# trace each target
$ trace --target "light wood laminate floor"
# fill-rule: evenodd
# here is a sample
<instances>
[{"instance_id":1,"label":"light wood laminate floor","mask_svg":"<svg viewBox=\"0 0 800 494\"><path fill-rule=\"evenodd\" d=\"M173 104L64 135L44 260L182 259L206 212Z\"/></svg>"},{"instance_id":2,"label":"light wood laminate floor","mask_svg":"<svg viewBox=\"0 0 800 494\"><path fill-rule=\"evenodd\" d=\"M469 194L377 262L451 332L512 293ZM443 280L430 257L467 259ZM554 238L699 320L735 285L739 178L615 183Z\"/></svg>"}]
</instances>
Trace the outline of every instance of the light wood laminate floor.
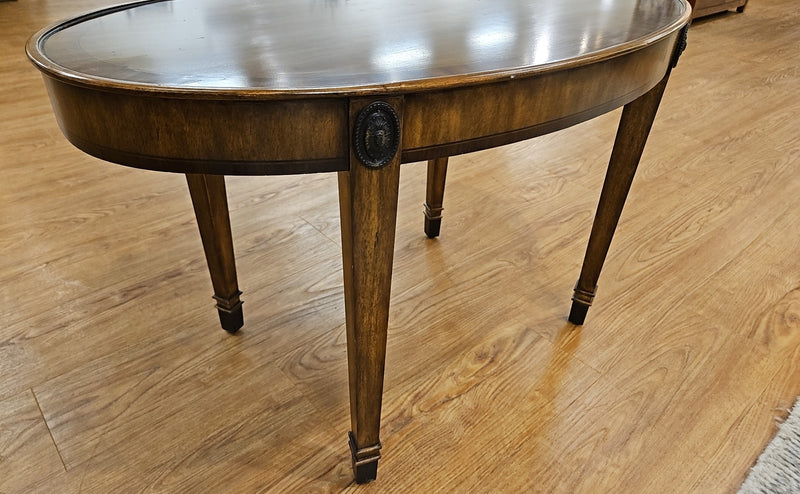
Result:
<instances>
[{"instance_id":1,"label":"light wood laminate floor","mask_svg":"<svg viewBox=\"0 0 800 494\"><path fill-rule=\"evenodd\" d=\"M689 45L671 79L600 281L598 295L583 328L565 322L620 112L531 141L451 159L441 238L428 241L422 231L425 164L404 165L402 172L382 426L383 453L377 483L354 486L345 434L349 427L340 244L335 174L228 179L231 215L246 322L236 337L219 330L203 254L184 178L107 164L76 151L59 133L39 74L24 58L26 37L53 20L113 3L101 0L21 0L0 3L0 476L1 493L240 492L518 492L711 493L734 492L800 391L800 8L796 0L752 0L745 11L696 21L689 34Z\"/></svg>"}]
</instances>

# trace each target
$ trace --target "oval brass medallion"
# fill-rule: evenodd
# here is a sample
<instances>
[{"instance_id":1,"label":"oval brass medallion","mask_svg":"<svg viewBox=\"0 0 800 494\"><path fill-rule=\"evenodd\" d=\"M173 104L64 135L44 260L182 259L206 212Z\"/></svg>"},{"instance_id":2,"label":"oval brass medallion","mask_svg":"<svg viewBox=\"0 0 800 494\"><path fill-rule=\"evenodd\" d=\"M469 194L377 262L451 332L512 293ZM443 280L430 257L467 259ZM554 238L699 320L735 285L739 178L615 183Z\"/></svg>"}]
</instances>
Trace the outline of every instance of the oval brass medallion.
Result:
<instances>
[{"instance_id":1,"label":"oval brass medallion","mask_svg":"<svg viewBox=\"0 0 800 494\"><path fill-rule=\"evenodd\" d=\"M354 136L354 145L357 158L366 166L373 168L381 168L391 162L399 148L399 135L400 125L398 116L394 109L387 103L378 101L370 104L360 111L356 121Z\"/></svg>"}]
</instances>

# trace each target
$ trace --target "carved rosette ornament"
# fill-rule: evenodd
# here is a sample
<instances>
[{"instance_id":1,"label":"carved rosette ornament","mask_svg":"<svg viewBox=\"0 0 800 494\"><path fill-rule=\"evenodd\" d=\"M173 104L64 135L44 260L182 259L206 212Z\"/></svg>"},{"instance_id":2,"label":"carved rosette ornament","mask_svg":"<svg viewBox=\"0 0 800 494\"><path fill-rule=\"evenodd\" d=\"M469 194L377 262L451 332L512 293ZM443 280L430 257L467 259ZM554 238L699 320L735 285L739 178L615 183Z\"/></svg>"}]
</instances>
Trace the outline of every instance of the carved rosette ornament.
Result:
<instances>
[{"instance_id":1,"label":"carved rosette ornament","mask_svg":"<svg viewBox=\"0 0 800 494\"><path fill-rule=\"evenodd\" d=\"M360 111L357 118L354 131L354 145L356 156L365 166L372 168L382 168L391 162L399 147L400 124L398 116L392 106L387 103L378 101L370 104Z\"/></svg>"}]
</instances>

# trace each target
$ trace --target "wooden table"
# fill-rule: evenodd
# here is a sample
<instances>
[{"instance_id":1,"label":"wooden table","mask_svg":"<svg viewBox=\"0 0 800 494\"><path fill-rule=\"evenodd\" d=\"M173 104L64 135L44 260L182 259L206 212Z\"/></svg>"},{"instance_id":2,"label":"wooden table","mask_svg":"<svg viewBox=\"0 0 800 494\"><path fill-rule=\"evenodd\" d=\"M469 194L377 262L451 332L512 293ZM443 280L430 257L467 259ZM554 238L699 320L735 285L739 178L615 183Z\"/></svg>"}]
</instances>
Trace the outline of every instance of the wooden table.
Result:
<instances>
[{"instance_id":1,"label":"wooden table","mask_svg":"<svg viewBox=\"0 0 800 494\"><path fill-rule=\"evenodd\" d=\"M186 174L223 328L234 333L243 323L223 175L258 175L338 172L342 241L351 420L350 445L356 482L374 480L380 455L379 429L400 163L429 160L424 230L431 237L438 235L448 156L499 146L556 131L625 105L568 320L581 325L596 293L597 280L669 74L683 49L690 12L685 0L433 0L401 2L370 0L287 0L261 3L242 0L147 0L90 13L44 29L29 39L26 52L43 75L60 128L73 145L99 158L129 166Z\"/></svg>"}]
</instances>

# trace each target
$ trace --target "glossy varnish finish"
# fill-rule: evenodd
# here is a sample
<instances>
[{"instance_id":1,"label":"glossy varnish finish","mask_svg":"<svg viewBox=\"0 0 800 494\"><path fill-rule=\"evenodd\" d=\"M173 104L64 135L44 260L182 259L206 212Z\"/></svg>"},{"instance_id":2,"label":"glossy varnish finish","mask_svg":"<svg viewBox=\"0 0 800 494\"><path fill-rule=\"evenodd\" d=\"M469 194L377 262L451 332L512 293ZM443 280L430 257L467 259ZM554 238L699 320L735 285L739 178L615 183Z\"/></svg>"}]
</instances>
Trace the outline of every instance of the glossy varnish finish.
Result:
<instances>
[{"instance_id":1,"label":"glossy varnish finish","mask_svg":"<svg viewBox=\"0 0 800 494\"><path fill-rule=\"evenodd\" d=\"M662 1L620 0L587 3L581 0L565 0L556 5L544 0L453 1L397 2L360 0L321 2L310 0L262 3L238 0L155 1L140 2L90 15L43 32L30 50L40 64L72 81L130 89L132 85L160 93L185 92L196 98L203 90L217 98L221 90L236 98L276 93L321 94L408 91L503 78L559 65L573 66L641 47L673 31L685 21L685 3L675 0Z\"/></svg>"},{"instance_id":2,"label":"glossy varnish finish","mask_svg":"<svg viewBox=\"0 0 800 494\"><path fill-rule=\"evenodd\" d=\"M351 171L338 173L338 179L347 337L351 425L350 444L356 481L360 483L375 479L381 446L379 436L388 322L400 169L400 154L396 153L388 164L378 169L367 168L358 159L355 152L351 151ZM350 112L352 125L371 100L353 100ZM383 101L394 108L402 125L403 107L401 98L391 98Z\"/></svg>"},{"instance_id":3,"label":"glossy varnish finish","mask_svg":"<svg viewBox=\"0 0 800 494\"><path fill-rule=\"evenodd\" d=\"M402 160L408 162L470 152L555 131L621 106L647 91L662 78L666 61L672 54L677 28L688 20L685 4L675 0L654 3L628 0L588 3L572 0L555 5L541 0L460 3L457 10L446 0L427 2L279 2L257 7L250 2L145 2L90 15L41 32L29 42L28 53L44 73L63 132L76 146L97 157L128 165L166 171L225 174L275 174L346 170L349 165L347 144L348 98L354 95L403 94L407 96ZM229 129L221 135L214 126Z\"/></svg>"},{"instance_id":4,"label":"glossy varnish finish","mask_svg":"<svg viewBox=\"0 0 800 494\"><path fill-rule=\"evenodd\" d=\"M424 205L424 231L429 238L433 238L439 235L441 225L448 158L444 157L428 161L427 170L426 197Z\"/></svg>"},{"instance_id":5,"label":"glossy varnish finish","mask_svg":"<svg viewBox=\"0 0 800 494\"><path fill-rule=\"evenodd\" d=\"M606 166L619 112L547 136L450 160L442 238L427 242L420 229L425 163L402 166L383 414L383 456L379 481L365 488L353 485L343 433L349 426L336 175L226 179L240 282L246 292L247 325L234 337L216 329L216 311L203 305L212 292L184 177L111 166L76 151L60 135L39 76L18 49L32 32L51 22L108 4L105 0L0 1L0 106L4 120L0 128L0 205L0 491L11 493L205 492L657 492L732 493L800 391L797 323L800 199L798 184L798 15L794 0L752 1L745 15L727 14L693 23L689 47L671 77L609 256L595 304L583 329L565 324L565 317Z\"/></svg>"},{"instance_id":6,"label":"glossy varnish finish","mask_svg":"<svg viewBox=\"0 0 800 494\"><path fill-rule=\"evenodd\" d=\"M576 286L569 321L579 325L584 323L586 312L596 294L597 282L632 183L662 96L667 82L667 77L645 95L626 106L623 111L598 206L580 276Z\"/></svg>"},{"instance_id":7,"label":"glossy varnish finish","mask_svg":"<svg viewBox=\"0 0 800 494\"><path fill-rule=\"evenodd\" d=\"M236 332L243 324L242 304L238 285L224 177L214 175L186 174L187 183L192 201L211 278L222 328L230 332Z\"/></svg>"},{"instance_id":8,"label":"glossy varnish finish","mask_svg":"<svg viewBox=\"0 0 800 494\"><path fill-rule=\"evenodd\" d=\"M448 1L438 0L424 5L356 2L331 5L332 17L306 15L299 3L255 9L249 2L197 2L142 2L82 16L39 32L28 42L28 55L43 73L61 129L76 146L98 157L128 165L186 174L223 327L233 333L243 324L224 178L212 175L305 173L338 170L351 419L350 448L356 482L375 480L381 445L379 437L400 167L401 161L432 159L427 204L429 212L441 209L447 156L494 147L562 129L625 105L622 119L569 320L582 323L669 74L683 51L689 12L682 0L658 3L618 1L587 5L569 1L547 9L544 2L521 0L492 5L493 17L482 3L461 4L455 13ZM364 15L388 14L397 19L391 29L366 28L353 37L347 29ZM387 46L385 54L357 57L339 49L346 42L367 47ZM377 104L385 116L366 118ZM514 17L513 29L497 20ZM445 21L431 24L425 21L448 14ZM523 44L505 46L504 37ZM422 35L413 30L415 23L424 26ZM436 236L429 222L425 233ZM380 64L390 59L388 73ZM273 65L259 72L258 64ZM278 19L282 29L270 27Z\"/></svg>"}]
</instances>

